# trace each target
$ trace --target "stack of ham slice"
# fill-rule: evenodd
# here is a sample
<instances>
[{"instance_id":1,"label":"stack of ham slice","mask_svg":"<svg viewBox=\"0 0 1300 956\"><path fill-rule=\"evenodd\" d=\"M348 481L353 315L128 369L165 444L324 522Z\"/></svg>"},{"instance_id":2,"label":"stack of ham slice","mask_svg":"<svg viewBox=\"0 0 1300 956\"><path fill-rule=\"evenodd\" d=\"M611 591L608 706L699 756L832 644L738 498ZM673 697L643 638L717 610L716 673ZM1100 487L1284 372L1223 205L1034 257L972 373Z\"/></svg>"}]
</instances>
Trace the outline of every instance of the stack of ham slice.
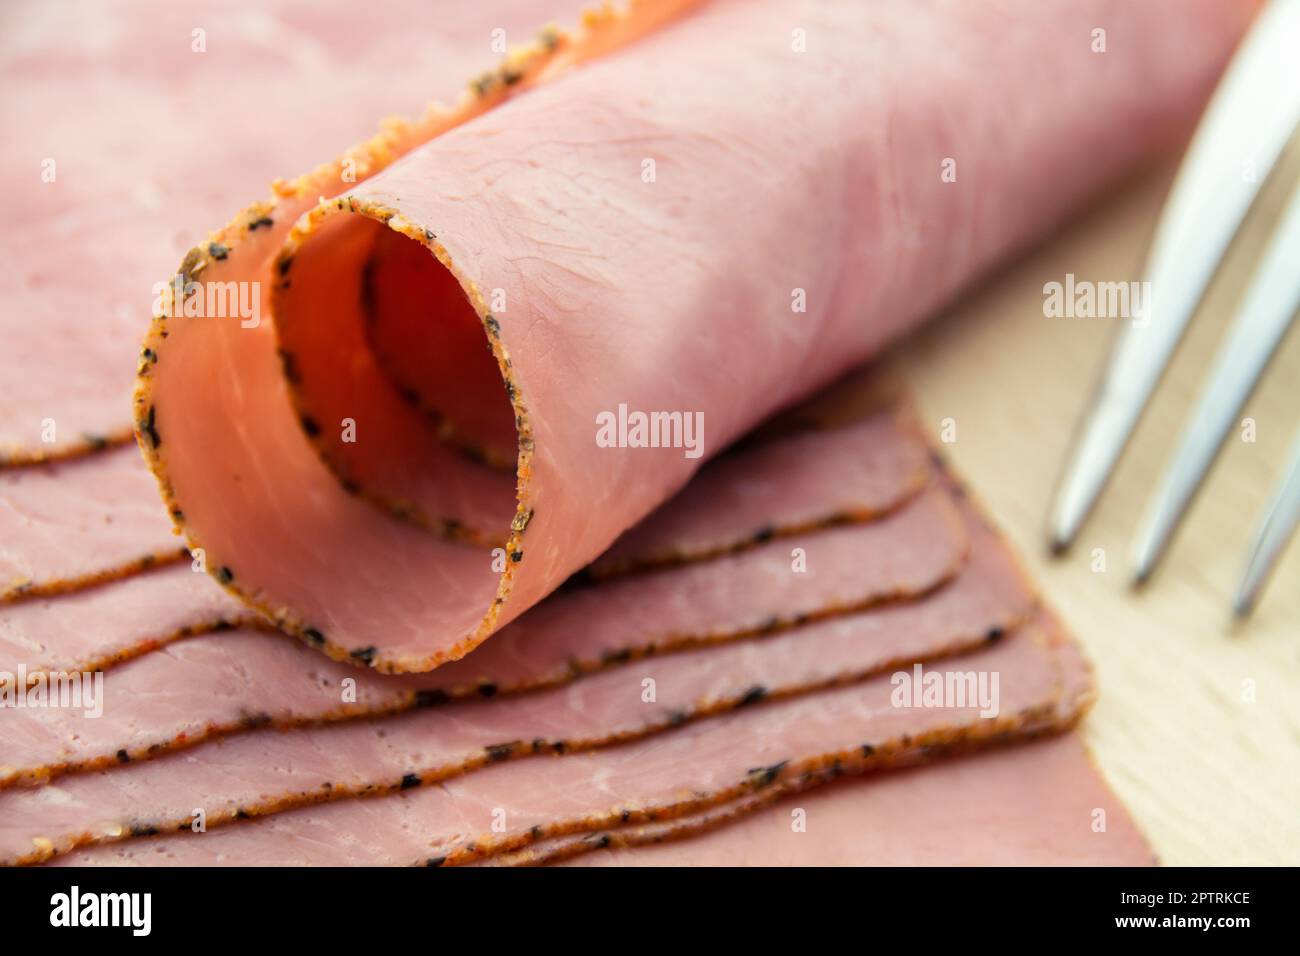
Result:
<instances>
[{"instance_id":1,"label":"stack of ham slice","mask_svg":"<svg viewBox=\"0 0 1300 956\"><path fill-rule=\"evenodd\" d=\"M66 857L69 862L376 863L520 862L599 847L586 833L639 840L647 830L681 834L844 777L1069 728L1092 694L1087 669L1050 614L1041 608L1005 546L939 466L903 411L889 402L851 420L782 430L726 454L698 476L709 497L683 493L626 536L593 578L562 589L466 658L424 675L390 677L330 661L284 635L245 629L186 638L109 670L101 718L70 710L20 710L6 715L6 790L0 794L0 857L11 863ZM974 698L933 707L897 706L893 673L919 661L942 673L998 674L997 714L983 713ZM1126 824L1112 852L1118 860L1142 859L1143 846ZM67 654L51 640L42 650L47 661L91 653L74 633ZM1061 859L1088 859L1097 848L1082 840ZM32 630L42 629L35 605L17 604ZM1092 779L1084 758L1068 762L1073 776ZM40 606L39 616L57 615L63 599ZM689 528L677 548L667 531ZM784 487L800 488L800 498L782 499Z\"/></svg>"},{"instance_id":2,"label":"stack of ham slice","mask_svg":"<svg viewBox=\"0 0 1300 956\"><path fill-rule=\"evenodd\" d=\"M147 468L103 411L129 375L116 351L130 331L106 328L75 390L47 372L60 326L17 329L0 429L0 693L13 702L65 671L104 670L102 715L55 707L0 708L0 860L10 863L234 864L1144 862L1150 854L1073 739L1023 743L1073 728L1094 695L1087 664L977 506L933 451L896 390L859 376L783 412L871 355L981 272L1186 128L1249 14L1240 4L1166 2L1033 4L1010 18L962 3L646 2L589 15L576 35L550 28L476 81L457 107L399 124L252 207L183 258L180 282L252 288L258 314L189 315L166 290L140 358L135 421ZM211 53L246 66L272 36L290 42L293 72L349 104L304 140L314 156L383 96L428 89L423 29L456 50L558 13L539 2L509 4L491 24L390 10L356 51L352 24L285 1L265 20L212 19ZM166 213L166 237L224 206L225 172L302 159L279 137L198 160L132 156L162 182L212 182ZM622 407L700 417L702 457L683 447L603 447L594 436L600 413ZM101 48L74 51L68 72L113 69L134 44L158 45L180 22L161 8L124 17ZM14 11L0 71L20 77L59 67L56 21ZM66 316L43 264L13 250L27 282L1 289L8 306ZM121 248L119 212L59 221L30 189L19 214ZM20 118L77 155L57 83ZM329 57L394 62L392 80L353 96ZM248 88L215 91L201 136L217 138ZM131 285L115 262L94 261L104 312ZM187 25L181 51L150 66L179 76L195 69ZM899 694L924 672L950 689L932 699ZM1088 46L1097 25L1126 41L1099 55ZM958 158L957 183L940 178L944 157Z\"/></svg>"}]
</instances>

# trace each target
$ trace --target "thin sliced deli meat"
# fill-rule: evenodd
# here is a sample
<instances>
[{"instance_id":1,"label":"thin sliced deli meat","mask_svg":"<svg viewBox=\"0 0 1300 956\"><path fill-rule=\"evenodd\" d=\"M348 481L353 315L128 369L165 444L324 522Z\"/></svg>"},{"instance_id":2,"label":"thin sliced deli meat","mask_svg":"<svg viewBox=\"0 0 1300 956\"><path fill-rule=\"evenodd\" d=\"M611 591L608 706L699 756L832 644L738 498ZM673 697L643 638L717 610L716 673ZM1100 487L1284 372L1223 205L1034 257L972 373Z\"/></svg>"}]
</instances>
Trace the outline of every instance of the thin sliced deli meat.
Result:
<instances>
[{"instance_id":1,"label":"thin sliced deli meat","mask_svg":"<svg viewBox=\"0 0 1300 956\"><path fill-rule=\"evenodd\" d=\"M0 471L0 604L40 595L51 595L102 583L184 556L185 551L164 509L159 507L154 482L136 447L127 446L83 459Z\"/></svg>"},{"instance_id":2,"label":"thin sliced deli meat","mask_svg":"<svg viewBox=\"0 0 1300 956\"><path fill-rule=\"evenodd\" d=\"M4 674L66 672L103 670L184 637L260 622L235 598L213 585L209 577L188 561L76 593L24 601L0 606L0 684Z\"/></svg>"},{"instance_id":3,"label":"thin sliced deli meat","mask_svg":"<svg viewBox=\"0 0 1300 956\"><path fill-rule=\"evenodd\" d=\"M566 682L596 669L673 649L720 642L766 633L934 592L960 571L970 548L965 519L943 485L936 485L905 508L876 522L832 528L800 538L773 542L707 562L660 570L559 594L513 626L483 651L423 677L365 679L366 673L302 651L279 636L244 630L176 642L106 673L101 715L92 718L73 708L19 709L0 714L5 732L0 741L0 785L45 780L71 770L85 770L151 756L213 736L273 723L338 718L433 703L452 697L487 697ZM1004 595L1024 592L1018 573L1010 568L992 576ZM341 689L349 678L359 687L355 702L345 701ZM791 558L796 539L803 557Z\"/></svg>"},{"instance_id":4,"label":"thin sliced deli meat","mask_svg":"<svg viewBox=\"0 0 1300 956\"><path fill-rule=\"evenodd\" d=\"M622 816L611 818L608 825L574 836L567 833L549 839L525 843L523 849L498 853L472 862L503 866L544 865L563 862L605 849L632 849L678 841L733 824L749 815L762 812L786 798L827 787L844 778L847 769L836 760L784 778L777 785L750 792L742 792L731 801L711 803L700 812L650 818L649 823L638 817L631 823ZM1072 727L1094 702L1095 696L1092 668L1076 643L1057 632L1052 644L1057 656L1058 694L1054 704L1039 711L1035 719L1018 730L1020 740L1031 740ZM1039 621L1049 626L1053 619L1049 611L1039 610ZM964 746L942 748L946 754L962 754ZM901 753L901 763L914 762L914 754ZM726 849L735 849L725 838L720 841Z\"/></svg>"},{"instance_id":5,"label":"thin sliced deli meat","mask_svg":"<svg viewBox=\"0 0 1300 956\"><path fill-rule=\"evenodd\" d=\"M929 447L914 425L899 420L903 412L892 406L853 423L837 427L803 430L735 450L713 460L673 499L623 535L586 570L591 577L604 577L627 570L697 559L830 524L869 520L897 508L922 486L932 473Z\"/></svg>"},{"instance_id":6,"label":"thin sliced deli meat","mask_svg":"<svg viewBox=\"0 0 1300 956\"><path fill-rule=\"evenodd\" d=\"M858 421L820 431L815 421L804 424L802 431L748 444L711 463L699 479L709 481L709 496L684 492L662 506L636 530L637 541L621 544L616 568L601 568L600 578L675 561L699 560L756 545L776 536L810 531L836 523L870 520L904 504L932 477L928 447L903 406L893 404ZM258 617L204 575L194 576L195 561L136 582L127 581L60 600L21 601L0 607L0 674L18 670L92 670L107 668L174 639L229 624L253 623ZM107 455L102 463L78 465L74 473L99 474L117 457ZM49 484L42 491L56 499L61 485ZM138 457L135 464L142 478L148 472ZM653 530L661 522L665 532Z\"/></svg>"},{"instance_id":7,"label":"thin sliced deli meat","mask_svg":"<svg viewBox=\"0 0 1300 956\"><path fill-rule=\"evenodd\" d=\"M247 10L216 0L60 0L7 0L0 11L0 123L20 149L6 150L0 161L0 184L9 200L0 245L0 396L0 467L80 454L131 439L130 387L157 282L205 229L258 196L276 176L293 175L369 134L391 112L413 113L432 98L452 96L476 73L500 58L491 49L494 28L519 43L555 18L570 19L587 4L573 0L495 0L490 11L454 0L391 0L366 11L366 29L357 29L355 6L314 0L269 0ZM302 110L303 90L330 108Z\"/></svg>"},{"instance_id":8,"label":"thin sliced deli meat","mask_svg":"<svg viewBox=\"0 0 1300 956\"><path fill-rule=\"evenodd\" d=\"M161 318L152 327L136 401L136 422L168 501L230 587L278 624L333 655L392 671L426 670L462 655L538 601L681 486L702 461L769 414L865 359L1006 254L1044 233L1105 184L1174 141L1188 127L1250 11L1220 0L1038 4L1011 14L965 3L717 2L671 20L665 5L637 4L631 17L599 21L568 48L522 52L482 86L495 108L472 105L361 147L367 179L340 184L337 163L284 188L274 207L252 207L219 234L185 258L180 274L201 284L258 281L267 322L252 330L228 318ZM377 321L455 348L454 359L517 425L517 489L508 499L497 483L419 473L447 444L367 344L367 325ZM636 412L678 415L682 448L599 447L599 417ZM506 568L467 557L459 537L506 541ZM406 500L426 528L379 514L365 496ZM1099 58L1085 41L1098 22L1125 39ZM961 163L958 183L944 183L937 170L945 155ZM690 448L683 428L702 415L702 443ZM1107 142L1107 150L1079 150L1078 142ZM490 512L491 527L462 526ZM482 341L460 333L478 322ZM656 13L669 24L643 28Z\"/></svg>"},{"instance_id":9,"label":"thin sliced deli meat","mask_svg":"<svg viewBox=\"0 0 1300 956\"><path fill-rule=\"evenodd\" d=\"M523 849L494 855L480 862L501 866L544 865L563 862L606 849L627 850L676 842L736 823L751 814L762 813L782 800L830 786L845 776L844 766L831 762L752 793L742 793L734 800L709 806L703 812L630 825L622 817L611 819L610 826L574 836L566 835L527 844ZM1019 736L1026 741L1070 727L1090 708L1096 696L1091 667L1076 643L1058 634L1053 646L1058 658L1058 696L1053 705L1039 713L1037 720L1021 730ZM1087 790L1108 792L1089 761L1074 774L1091 778L1083 781ZM1121 808L1120 833L1137 838L1124 841L1127 848L1143 844L1135 828ZM712 842L719 844L717 865L726 865L727 855L736 855L736 843L723 836ZM1052 621L1050 613L1040 610L1040 621ZM887 860L862 860L857 862L884 864ZM944 791L946 801L952 801L952 790ZM900 832L909 835L914 832L909 826ZM827 865L833 862L834 854L822 862Z\"/></svg>"},{"instance_id":10,"label":"thin sliced deli meat","mask_svg":"<svg viewBox=\"0 0 1300 956\"><path fill-rule=\"evenodd\" d=\"M984 753L855 780L846 780L773 803L751 796L752 807L731 805L687 820L609 831L551 842L546 851L524 852L506 863L570 862L575 866L1148 866L1155 856L1125 808L1107 786L1077 734L1064 734ZM1097 810L1105 812L1105 829L1095 827Z\"/></svg>"},{"instance_id":11,"label":"thin sliced deli meat","mask_svg":"<svg viewBox=\"0 0 1300 956\"><path fill-rule=\"evenodd\" d=\"M61 852L78 844L119 839L142 830L168 831L187 820L201 795L209 827L310 802L414 786L480 766L485 760L583 750L669 730L710 714L862 680L887 669L964 652L1003 638L1032 615L1032 597L991 534L986 532L962 602L943 597L829 620L765 636L674 654L624 660L572 686L505 699L503 693L402 717L291 733L264 730L168 756L63 779L38 792L15 788L0 794L0 863ZM971 600L977 590L987 606L981 615ZM491 648L506 644L511 628Z\"/></svg>"},{"instance_id":12,"label":"thin sliced deli meat","mask_svg":"<svg viewBox=\"0 0 1300 956\"><path fill-rule=\"evenodd\" d=\"M643 822L693 814L836 764L845 772L911 762L947 748L992 742L1062 724L1057 712L1064 676L1046 623L1023 628L987 649L933 663L934 672L965 683L997 675L996 706L983 708L976 695L935 706L897 706L894 681L889 673L855 685L788 699L762 702L618 747L509 761L515 750L532 751L533 741L501 742L480 757L485 769L444 779L435 787L394 785L386 796L349 800L277 814L195 834L186 820L174 835L90 849L63 857L72 864L377 865L468 862L494 853L517 850L528 843L610 825L611 821ZM494 835L494 822L504 822L504 831Z\"/></svg>"}]
</instances>

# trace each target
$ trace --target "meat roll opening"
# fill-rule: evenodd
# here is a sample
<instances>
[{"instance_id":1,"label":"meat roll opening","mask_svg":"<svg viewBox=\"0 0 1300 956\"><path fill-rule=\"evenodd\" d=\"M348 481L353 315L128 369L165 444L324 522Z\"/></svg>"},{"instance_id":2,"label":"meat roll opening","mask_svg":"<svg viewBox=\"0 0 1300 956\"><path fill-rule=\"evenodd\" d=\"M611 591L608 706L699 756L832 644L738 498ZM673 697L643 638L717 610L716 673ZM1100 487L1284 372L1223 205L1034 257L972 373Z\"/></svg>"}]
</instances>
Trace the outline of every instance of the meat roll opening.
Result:
<instances>
[{"instance_id":1,"label":"meat roll opening","mask_svg":"<svg viewBox=\"0 0 1300 956\"><path fill-rule=\"evenodd\" d=\"M454 275L422 244L391 229L380 229L363 270L363 301L368 340L377 360L403 395L423 409L442 437L486 464L514 472L516 452L516 420L498 364L485 333L484 325Z\"/></svg>"},{"instance_id":2,"label":"meat roll opening","mask_svg":"<svg viewBox=\"0 0 1300 956\"><path fill-rule=\"evenodd\" d=\"M504 545L515 510L516 413L512 405L513 388L502 373L505 356L494 355L490 313L481 315L470 297L482 300L471 282L464 288L440 255L433 232L390 228L390 214L344 200L315 210L291 236L278 261L273 310L281 360L302 429L346 489L362 495L399 517L458 541L488 546Z\"/></svg>"}]
</instances>

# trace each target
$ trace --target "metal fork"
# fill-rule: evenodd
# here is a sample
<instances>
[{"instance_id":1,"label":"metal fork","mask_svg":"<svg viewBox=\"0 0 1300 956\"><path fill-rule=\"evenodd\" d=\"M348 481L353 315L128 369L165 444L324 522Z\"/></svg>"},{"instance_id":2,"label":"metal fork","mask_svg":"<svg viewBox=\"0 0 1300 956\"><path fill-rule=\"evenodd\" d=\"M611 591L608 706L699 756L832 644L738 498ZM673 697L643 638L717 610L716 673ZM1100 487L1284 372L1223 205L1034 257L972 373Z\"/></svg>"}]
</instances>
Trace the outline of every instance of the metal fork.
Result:
<instances>
[{"instance_id":1,"label":"metal fork","mask_svg":"<svg viewBox=\"0 0 1300 956\"><path fill-rule=\"evenodd\" d=\"M1161 216L1144 272L1154 294L1146 319L1122 330L1057 492L1050 527L1051 546L1058 554L1070 546L1107 482L1173 352L1256 197L1300 123L1300 0L1273 0L1261 13L1232 61L1194 137ZM1143 583L1154 571L1240 410L1300 308L1300 188L1290 200L1249 283L1221 351L1141 527L1134 548L1134 581ZM1300 518L1300 438L1287 474L1259 523L1252 548L1232 605L1238 617L1248 615Z\"/></svg>"}]
</instances>

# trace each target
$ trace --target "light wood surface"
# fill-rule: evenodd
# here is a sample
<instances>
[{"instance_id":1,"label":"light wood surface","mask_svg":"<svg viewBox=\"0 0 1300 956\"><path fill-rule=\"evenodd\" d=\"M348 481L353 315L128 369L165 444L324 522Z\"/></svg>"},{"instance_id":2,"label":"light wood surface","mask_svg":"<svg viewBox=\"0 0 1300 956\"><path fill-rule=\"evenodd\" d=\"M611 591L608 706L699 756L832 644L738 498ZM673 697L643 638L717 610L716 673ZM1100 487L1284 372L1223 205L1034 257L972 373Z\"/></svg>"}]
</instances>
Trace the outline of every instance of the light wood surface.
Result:
<instances>
[{"instance_id":1,"label":"light wood surface","mask_svg":"<svg viewBox=\"0 0 1300 956\"><path fill-rule=\"evenodd\" d=\"M1293 178L1277 177L1226 264L1097 510L1069 555L1054 560L1046 547L1047 516L1055 483L1120 319L1045 318L1043 284L1070 274L1095 281L1136 279L1172 173L1172 165L1130 185L972 294L896 351L925 421L938 438L944 418L954 420L957 440L942 447L1021 552L1044 592L1082 641L1096 666L1101 696L1083 731L1107 780L1132 812L1165 864L1300 864L1300 539L1288 551L1252 621L1234 628L1228 607L1256 518L1282 472L1293 435L1300 426L1300 334L1291 335L1244 414L1257 422L1254 444L1233 435L1164 564L1141 593L1130 587L1129 553L1136 524L1175 443L1264 236ZM1104 549L1105 571L1093 569L1097 549Z\"/></svg>"}]
</instances>

